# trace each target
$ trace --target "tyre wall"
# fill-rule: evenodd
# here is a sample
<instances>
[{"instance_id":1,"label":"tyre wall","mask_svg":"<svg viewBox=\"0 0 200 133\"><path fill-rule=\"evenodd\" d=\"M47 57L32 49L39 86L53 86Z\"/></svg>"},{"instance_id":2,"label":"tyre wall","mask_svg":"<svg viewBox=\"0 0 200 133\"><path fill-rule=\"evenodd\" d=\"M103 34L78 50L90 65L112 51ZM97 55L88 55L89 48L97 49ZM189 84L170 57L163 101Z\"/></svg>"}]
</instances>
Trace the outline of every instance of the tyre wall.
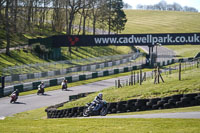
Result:
<instances>
[{"instance_id":1,"label":"tyre wall","mask_svg":"<svg viewBox=\"0 0 200 133\"><path fill-rule=\"evenodd\" d=\"M132 112L150 110L164 109L177 108L184 107L195 106L200 105L200 93L193 93L191 94L182 94L170 96L162 98L144 99L134 99L126 101L114 102L110 103L109 102L107 107L108 109L108 114L121 113L128 112ZM70 108L69 109L57 110L58 107L61 107L65 104L63 103L59 104L56 104L58 105L48 107L45 111L47 112L47 117L50 118L63 118L82 117L83 115L83 110L85 107L85 106Z\"/></svg>"}]
</instances>

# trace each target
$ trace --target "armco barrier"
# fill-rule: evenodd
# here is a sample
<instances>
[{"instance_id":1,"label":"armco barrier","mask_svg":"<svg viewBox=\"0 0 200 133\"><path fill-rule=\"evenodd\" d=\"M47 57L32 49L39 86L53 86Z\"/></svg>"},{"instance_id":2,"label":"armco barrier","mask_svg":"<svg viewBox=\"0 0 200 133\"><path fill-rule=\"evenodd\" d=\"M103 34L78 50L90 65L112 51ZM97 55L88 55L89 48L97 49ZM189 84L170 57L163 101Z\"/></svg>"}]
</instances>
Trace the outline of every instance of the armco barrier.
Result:
<instances>
[{"instance_id":1,"label":"armco barrier","mask_svg":"<svg viewBox=\"0 0 200 133\"><path fill-rule=\"evenodd\" d=\"M82 65L68 68L61 69L59 70L43 72L36 73L22 74L15 74L8 76L5 77L6 82L10 83L11 82L17 81L21 81L29 79L34 79L44 77L42 78L46 77L47 78L52 76L65 75L69 73L69 72L73 72L88 71L96 71L96 70L98 67L101 68L114 66L115 62L120 61L123 63L127 62L131 60L132 59L136 59L139 55L140 57L141 53L132 55L131 53L123 58L126 58L125 62L123 60L125 59L119 59L111 60L99 63L96 62L96 63L86 65Z\"/></svg>"},{"instance_id":2,"label":"armco barrier","mask_svg":"<svg viewBox=\"0 0 200 133\"><path fill-rule=\"evenodd\" d=\"M100 71L92 73L82 75L77 75L66 77L61 77L54 79L41 80L45 83L45 85L46 87L58 85L60 85L59 83L61 78L66 78L64 79L68 80L68 83L76 82L77 81L89 79L90 77L95 78L104 76L108 76L113 74L127 72L133 70L141 69L145 67L145 64L136 66L128 67L122 67L117 69L111 70ZM24 83L16 85L8 86L6 86L3 90L3 96L7 96L7 95L11 94L11 92L9 88L19 89L21 92L24 91L30 90L37 89L38 85L42 82L40 81L36 81L36 82ZM175 63L186 60L192 60L195 58L189 58L187 59L175 59L177 60L172 59L171 63ZM28 88L25 88L26 85L27 87L27 84L30 84L32 83L32 87L29 85L28 86ZM48 73L44 73L39 76L44 75ZM170 64L166 64L164 65L168 65ZM91 75L92 74L92 77Z\"/></svg>"},{"instance_id":3,"label":"armco barrier","mask_svg":"<svg viewBox=\"0 0 200 133\"><path fill-rule=\"evenodd\" d=\"M110 103L109 102L107 107L108 109L108 113L110 114L128 112L143 111L148 110L167 109L172 108L187 107L191 106L195 106L200 105L200 93L194 93L190 94L180 94L166 97L162 98L144 99L134 99L126 101L123 101ZM65 118L78 117L82 117L83 115L83 109L85 108L84 106L80 107L68 108L70 109L57 110L58 107L61 107L65 104L63 103L59 104L56 104L58 105L48 107L45 111L46 111L48 119L49 118ZM78 96L75 97L78 98Z\"/></svg>"}]
</instances>

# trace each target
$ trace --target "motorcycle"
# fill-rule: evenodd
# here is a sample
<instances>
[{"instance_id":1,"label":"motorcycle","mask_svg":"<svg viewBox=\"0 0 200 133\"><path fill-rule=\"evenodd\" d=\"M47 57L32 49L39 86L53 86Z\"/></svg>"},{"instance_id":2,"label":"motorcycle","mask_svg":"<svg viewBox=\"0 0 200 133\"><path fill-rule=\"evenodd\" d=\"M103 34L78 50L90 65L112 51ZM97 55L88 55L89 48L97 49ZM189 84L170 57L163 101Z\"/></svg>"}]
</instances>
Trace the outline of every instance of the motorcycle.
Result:
<instances>
[{"instance_id":1,"label":"motorcycle","mask_svg":"<svg viewBox=\"0 0 200 133\"><path fill-rule=\"evenodd\" d=\"M17 100L17 95L16 94L12 94L11 97L10 103L14 103L13 102L15 103Z\"/></svg>"},{"instance_id":2,"label":"motorcycle","mask_svg":"<svg viewBox=\"0 0 200 133\"><path fill-rule=\"evenodd\" d=\"M106 101L102 101L99 106L100 106L98 110L94 110L97 109L95 107L99 105L96 105L93 101L92 103L88 103L87 102L86 107L83 111L83 116L86 117L94 115L98 115L105 116L107 115L107 102Z\"/></svg>"},{"instance_id":3,"label":"motorcycle","mask_svg":"<svg viewBox=\"0 0 200 133\"><path fill-rule=\"evenodd\" d=\"M62 85L62 91L65 91L63 90L67 91L67 85Z\"/></svg>"},{"instance_id":4,"label":"motorcycle","mask_svg":"<svg viewBox=\"0 0 200 133\"><path fill-rule=\"evenodd\" d=\"M38 88L37 95L41 94L44 95L44 88Z\"/></svg>"}]
</instances>

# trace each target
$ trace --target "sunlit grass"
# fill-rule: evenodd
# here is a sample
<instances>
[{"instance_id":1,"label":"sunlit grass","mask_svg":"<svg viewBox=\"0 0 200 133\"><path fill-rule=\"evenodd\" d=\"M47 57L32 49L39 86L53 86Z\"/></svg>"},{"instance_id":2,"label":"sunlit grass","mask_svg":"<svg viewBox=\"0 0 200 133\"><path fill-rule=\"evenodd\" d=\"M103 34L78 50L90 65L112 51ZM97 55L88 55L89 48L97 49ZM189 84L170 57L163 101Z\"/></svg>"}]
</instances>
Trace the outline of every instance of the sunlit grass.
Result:
<instances>
[{"instance_id":1,"label":"sunlit grass","mask_svg":"<svg viewBox=\"0 0 200 133\"><path fill-rule=\"evenodd\" d=\"M125 10L126 15L128 20L124 31L121 33L126 33L130 34L137 33L185 33L200 32L200 22L199 24L200 18L200 14L198 13L186 12L166 11L152 11L134 10Z\"/></svg>"},{"instance_id":2,"label":"sunlit grass","mask_svg":"<svg viewBox=\"0 0 200 133\"><path fill-rule=\"evenodd\" d=\"M186 45L182 46L184 45L179 46L175 46L171 45L173 46L164 46L166 47L174 51L175 51L176 54L178 58L195 57L200 51L200 45Z\"/></svg>"},{"instance_id":3,"label":"sunlit grass","mask_svg":"<svg viewBox=\"0 0 200 133\"><path fill-rule=\"evenodd\" d=\"M129 86L121 88L116 88L112 87L101 91L104 95L104 99L109 102L115 102L132 99L143 98L147 98L164 97L179 94L193 93L200 92L200 82L199 75L200 77L199 69L194 69L190 70L187 70L182 73L182 79L180 82L178 79L178 72L176 72L170 75L163 75L164 81L166 82L158 84L154 84L154 79L150 79L142 83L142 85L137 84L133 86ZM85 103L91 102L93 99L98 93L99 92L92 94L84 98L82 98L72 102L67 103L60 109L73 107L77 106L81 106L85 105Z\"/></svg>"}]
</instances>

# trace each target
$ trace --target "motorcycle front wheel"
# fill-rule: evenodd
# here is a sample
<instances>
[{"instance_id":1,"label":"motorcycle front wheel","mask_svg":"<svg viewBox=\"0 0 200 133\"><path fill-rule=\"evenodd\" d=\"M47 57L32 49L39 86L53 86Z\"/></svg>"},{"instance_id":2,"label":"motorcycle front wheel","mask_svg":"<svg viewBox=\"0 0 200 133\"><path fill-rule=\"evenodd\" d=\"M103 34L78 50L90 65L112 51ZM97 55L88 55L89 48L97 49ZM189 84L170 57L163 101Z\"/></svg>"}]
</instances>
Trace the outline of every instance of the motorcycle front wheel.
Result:
<instances>
[{"instance_id":1,"label":"motorcycle front wheel","mask_svg":"<svg viewBox=\"0 0 200 133\"><path fill-rule=\"evenodd\" d=\"M100 110L100 115L102 116L106 116L107 114L107 109L108 108L104 107Z\"/></svg>"}]
</instances>

